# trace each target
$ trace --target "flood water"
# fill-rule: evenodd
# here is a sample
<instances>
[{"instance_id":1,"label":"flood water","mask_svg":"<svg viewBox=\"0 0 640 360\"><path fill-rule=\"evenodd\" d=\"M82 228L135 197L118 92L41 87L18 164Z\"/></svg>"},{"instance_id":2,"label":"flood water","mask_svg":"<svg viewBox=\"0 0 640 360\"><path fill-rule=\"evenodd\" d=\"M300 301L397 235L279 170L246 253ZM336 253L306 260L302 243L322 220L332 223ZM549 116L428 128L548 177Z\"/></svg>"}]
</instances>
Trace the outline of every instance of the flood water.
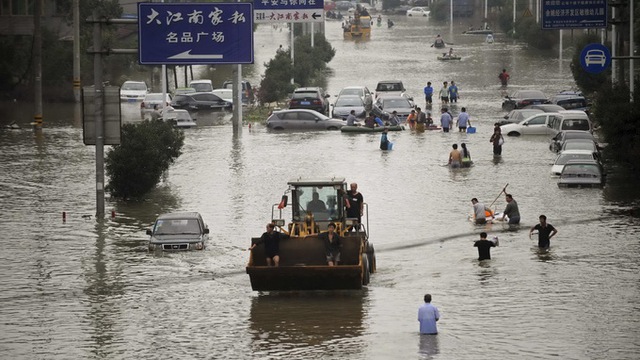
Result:
<instances>
[{"instance_id":1,"label":"flood water","mask_svg":"<svg viewBox=\"0 0 640 360\"><path fill-rule=\"evenodd\" d=\"M497 73L506 66L512 75L511 88L539 88L549 95L574 87L568 63L498 38L493 45L482 44L483 37L450 36L448 29L431 25L424 19L394 18L395 28L374 27L371 42L359 43L343 41L339 22L327 22L327 37L337 51L327 89L334 96L343 86L363 84L373 88L378 80L401 79L422 106L421 90L425 83L455 80L460 85L460 106L468 106L477 134L390 132L394 151L380 152L378 135L331 132L271 133L258 125L234 135L230 122L206 120L187 132L183 154L170 169L166 180L142 202L107 201L107 212L115 211L116 218L96 222L94 149L82 144L82 129L70 106L47 105L49 122L40 135L29 130L0 130L0 268L4 278L0 285L0 352L3 358L32 359L155 359L159 358L254 359L303 358L360 359L636 359L640 350L640 286L640 220L630 215L638 207L637 180L613 176L605 189L559 189L549 173L553 157L546 137L506 138L502 159L494 159L489 138L494 121L502 115ZM376 245L378 272L364 291L269 293L252 292L245 270L251 236L260 236L289 180L300 176L340 176L357 183L369 208L370 240ZM147 253L145 232L158 214L173 211L200 211L211 230L211 241L206 251L160 255ZM522 227L512 232L500 225L474 226L467 220L473 196L490 205L505 185L521 207ZM288 31L265 26L256 31L256 63L265 63L287 39ZM419 336L417 310L425 293L430 293L441 314L438 336ZM527 232L543 213L559 231L549 253L540 254ZM451 172L445 165L452 143L467 142L475 167ZM437 62L438 51L427 47L437 32L451 42L463 59L459 62ZM479 262L473 243L481 230L500 237L500 246L492 250L492 260ZM9 117L30 110L26 104L2 104ZM139 121L136 105L125 104L125 121ZM501 195L493 206L501 211L506 203Z\"/></svg>"}]
</instances>

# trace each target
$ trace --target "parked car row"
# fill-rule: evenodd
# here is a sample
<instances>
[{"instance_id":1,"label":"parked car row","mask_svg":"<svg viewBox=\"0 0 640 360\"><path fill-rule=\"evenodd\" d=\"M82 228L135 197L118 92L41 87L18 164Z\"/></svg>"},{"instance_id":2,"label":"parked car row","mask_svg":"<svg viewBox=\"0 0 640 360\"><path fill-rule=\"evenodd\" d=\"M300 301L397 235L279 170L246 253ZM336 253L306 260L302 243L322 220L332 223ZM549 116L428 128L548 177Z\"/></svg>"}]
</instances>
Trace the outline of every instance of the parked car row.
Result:
<instances>
[{"instance_id":1,"label":"parked car row","mask_svg":"<svg viewBox=\"0 0 640 360\"><path fill-rule=\"evenodd\" d=\"M558 177L558 187L601 187L605 185L606 176L600 153L601 147L593 134L593 126L588 114L588 103L581 93L570 91L564 91L548 99L542 92L535 90L520 90L506 97L502 105L502 109L510 111L499 124L503 135L513 136L530 135L550 135L549 150L558 154L551 168L551 174Z\"/></svg>"}]
</instances>

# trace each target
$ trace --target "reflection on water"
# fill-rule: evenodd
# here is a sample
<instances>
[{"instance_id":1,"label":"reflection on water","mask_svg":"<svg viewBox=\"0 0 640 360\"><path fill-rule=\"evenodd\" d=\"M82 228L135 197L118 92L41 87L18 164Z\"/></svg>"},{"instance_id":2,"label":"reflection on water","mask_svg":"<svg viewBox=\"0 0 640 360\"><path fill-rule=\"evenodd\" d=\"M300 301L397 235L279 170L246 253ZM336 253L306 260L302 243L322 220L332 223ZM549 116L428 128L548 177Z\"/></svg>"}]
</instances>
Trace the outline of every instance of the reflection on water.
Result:
<instances>
[{"instance_id":1,"label":"reflection on water","mask_svg":"<svg viewBox=\"0 0 640 360\"><path fill-rule=\"evenodd\" d=\"M325 353L331 353L339 349L340 356L345 358L363 352L362 343L349 340L363 335L365 327L363 321L366 315L365 303L368 303L366 291L352 291L338 292L275 293L253 297L251 304L250 325L253 342L252 350L256 356L279 356L295 355L305 357L315 357Z\"/></svg>"},{"instance_id":2,"label":"reflection on water","mask_svg":"<svg viewBox=\"0 0 640 360\"><path fill-rule=\"evenodd\" d=\"M440 349L439 336L437 335L419 335L419 350L418 354L420 359L433 359L434 355L438 355L440 353Z\"/></svg>"}]
</instances>

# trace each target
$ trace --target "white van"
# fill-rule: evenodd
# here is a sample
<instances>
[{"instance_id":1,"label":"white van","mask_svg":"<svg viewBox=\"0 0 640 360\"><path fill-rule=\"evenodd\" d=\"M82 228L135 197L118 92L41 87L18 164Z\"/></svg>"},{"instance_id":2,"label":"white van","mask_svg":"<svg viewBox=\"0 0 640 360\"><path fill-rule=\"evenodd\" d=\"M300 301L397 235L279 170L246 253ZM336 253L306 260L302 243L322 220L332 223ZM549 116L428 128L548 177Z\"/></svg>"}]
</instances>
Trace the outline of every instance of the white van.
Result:
<instances>
[{"instance_id":1,"label":"white van","mask_svg":"<svg viewBox=\"0 0 640 360\"><path fill-rule=\"evenodd\" d=\"M214 90L213 85L211 80L193 80L189 82L189 87L195 89L197 93L198 92L211 92Z\"/></svg>"},{"instance_id":2,"label":"white van","mask_svg":"<svg viewBox=\"0 0 640 360\"><path fill-rule=\"evenodd\" d=\"M568 110L559 112L558 116L555 116L549 119L548 130L549 134L553 137L561 131L568 130L576 130L592 132L593 128L592 124L588 116L584 111L576 110Z\"/></svg>"}]
</instances>

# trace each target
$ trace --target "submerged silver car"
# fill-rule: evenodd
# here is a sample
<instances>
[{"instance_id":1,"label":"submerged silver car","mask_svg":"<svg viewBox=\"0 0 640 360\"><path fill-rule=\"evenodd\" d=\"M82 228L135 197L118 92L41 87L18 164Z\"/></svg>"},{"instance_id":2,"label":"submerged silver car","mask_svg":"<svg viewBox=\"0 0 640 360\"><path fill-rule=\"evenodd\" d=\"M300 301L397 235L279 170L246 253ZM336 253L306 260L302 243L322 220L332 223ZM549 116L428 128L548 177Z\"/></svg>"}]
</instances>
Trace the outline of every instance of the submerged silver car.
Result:
<instances>
[{"instance_id":1,"label":"submerged silver car","mask_svg":"<svg viewBox=\"0 0 640 360\"><path fill-rule=\"evenodd\" d=\"M604 187L606 176L600 163L594 160L571 160L566 163L563 168L558 183L558 187Z\"/></svg>"},{"instance_id":2,"label":"submerged silver car","mask_svg":"<svg viewBox=\"0 0 640 360\"><path fill-rule=\"evenodd\" d=\"M366 114L365 108L365 104L359 96L349 95L344 95L337 98L336 102L331 106L333 107L332 116L334 118L346 119L352 110L355 110L355 116L358 118L364 118Z\"/></svg>"},{"instance_id":3,"label":"submerged silver car","mask_svg":"<svg viewBox=\"0 0 640 360\"><path fill-rule=\"evenodd\" d=\"M313 110L305 109L290 109L288 110L275 111L269 117L266 122L267 128L274 130L339 130L346 125L346 121L339 119L333 119Z\"/></svg>"},{"instance_id":4,"label":"submerged silver car","mask_svg":"<svg viewBox=\"0 0 640 360\"><path fill-rule=\"evenodd\" d=\"M196 212L183 212L179 213L171 213L160 215L155 222L152 229L147 229L146 233L151 236L148 245L150 251L177 251L200 250L204 249L208 240L209 229L204 222L201 215Z\"/></svg>"}]
</instances>

